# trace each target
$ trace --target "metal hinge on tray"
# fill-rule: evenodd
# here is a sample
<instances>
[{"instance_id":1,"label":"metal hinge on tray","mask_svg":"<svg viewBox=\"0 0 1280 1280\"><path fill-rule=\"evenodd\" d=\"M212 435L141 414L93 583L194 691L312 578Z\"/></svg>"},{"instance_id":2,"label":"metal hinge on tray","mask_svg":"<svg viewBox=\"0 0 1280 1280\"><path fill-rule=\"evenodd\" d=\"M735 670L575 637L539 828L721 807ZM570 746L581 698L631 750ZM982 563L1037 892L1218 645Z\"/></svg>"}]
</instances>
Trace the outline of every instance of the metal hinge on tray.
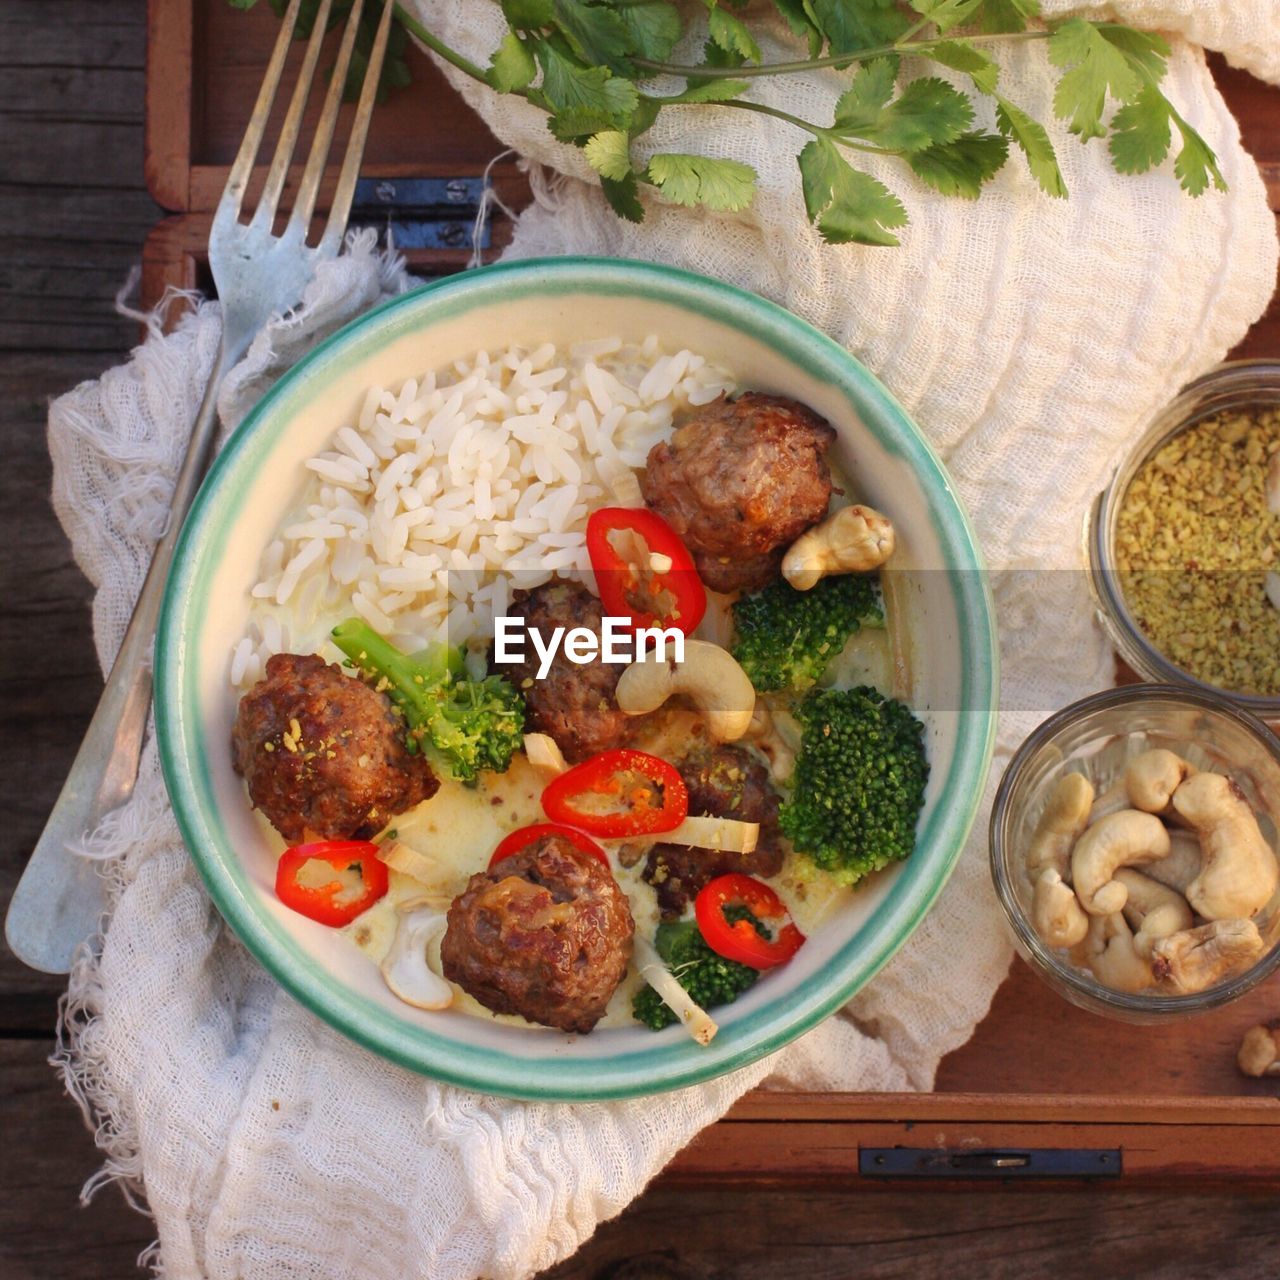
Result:
<instances>
[{"instance_id":1,"label":"metal hinge on tray","mask_svg":"<svg viewBox=\"0 0 1280 1280\"><path fill-rule=\"evenodd\" d=\"M993 1179L1049 1178L1116 1178L1122 1175L1122 1153L1120 1149L1019 1149L981 1150L965 1148L861 1148L859 1154L859 1171L862 1176L876 1178Z\"/></svg>"},{"instance_id":2,"label":"metal hinge on tray","mask_svg":"<svg viewBox=\"0 0 1280 1280\"><path fill-rule=\"evenodd\" d=\"M395 247L402 250L421 249L473 249L475 223L485 185L480 177L450 178L363 178L357 181L350 225L372 226L383 232L389 231ZM479 248L489 248L489 227L487 218L481 228Z\"/></svg>"}]
</instances>

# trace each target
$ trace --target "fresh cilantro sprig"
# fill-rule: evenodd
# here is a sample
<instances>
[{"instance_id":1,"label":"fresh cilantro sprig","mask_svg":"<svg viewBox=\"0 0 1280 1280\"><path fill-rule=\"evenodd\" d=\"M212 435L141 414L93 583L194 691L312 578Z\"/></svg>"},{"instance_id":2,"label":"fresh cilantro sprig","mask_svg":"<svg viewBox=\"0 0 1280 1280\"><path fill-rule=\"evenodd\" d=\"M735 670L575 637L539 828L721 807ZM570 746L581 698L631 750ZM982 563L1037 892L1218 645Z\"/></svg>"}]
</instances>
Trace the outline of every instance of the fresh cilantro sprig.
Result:
<instances>
[{"instance_id":1,"label":"fresh cilantro sprig","mask_svg":"<svg viewBox=\"0 0 1280 1280\"><path fill-rule=\"evenodd\" d=\"M499 0L509 28L483 68L451 48L401 6L383 74L384 88L408 82L403 55L405 30L458 69L502 93L520 95L547 113L548 128L557 139L582 148L616 214L633 222L644 220L643 187L655 189L673 203L733 213L751 204L758 175L750 165L726 157L660 152L641 160L635 145L668 106L708 105L772 116L808 135L797 152L805 210L825 241L894 246L909 217L900 196L855 162L860 153L894 157L930 188L951 196L975 200L1016 148L1044 193L1062 199L1068 191L1047 129L999 90L1000 68L991 51L1013 40L1046 40L1050 62L1060 71L1053 111L1083 143L1105 137L1112 164L1120 174L1144 174L1164 161L1178 137L1173 173L1190 196L1226 186L1212 149L1161 92L1169 50L1163 38L1116 23L1074 19L1030 28L1039 13L1038 0L775 0L776 12L805 44L808 58L766 63L740 0L701 0L707 35L698 62L670 61L689 33L689 11L665 0ZM754 78L812 71L830 67L849 76L830 122L805 120L748 96ZM905 57L919 58L964 77L965 91L936 73L903 77ZM369 4L356 47L368 51L379 7ZM995 132L978 125L974 99L991 101ZM303 0L299 35L311 31L319 0ZM346 15L352 0L333 0L331 25ZM350 74L358 85L364 62ZM257 0L231 0L247 9ZM674 76L684 87L666 89ZM269 0L279 12L286 0Z\"/></svg>"}]
</instances>

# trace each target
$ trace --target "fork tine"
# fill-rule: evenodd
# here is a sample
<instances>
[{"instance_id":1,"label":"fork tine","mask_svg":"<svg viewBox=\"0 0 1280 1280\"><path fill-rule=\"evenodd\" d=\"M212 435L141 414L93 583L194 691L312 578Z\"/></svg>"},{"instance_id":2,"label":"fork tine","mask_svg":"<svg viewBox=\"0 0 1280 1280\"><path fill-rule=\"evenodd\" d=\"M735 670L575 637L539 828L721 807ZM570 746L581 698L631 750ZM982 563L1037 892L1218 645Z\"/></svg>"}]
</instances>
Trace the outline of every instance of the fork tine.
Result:
<instances>
[{"instance_id":1,"label":"fork tine","mask_svg":"<svg viewBox=\"0 0 1280 1280\"><path fill-rule=\"evenodd\" d=\"M286 234L298 233L305 239L316 200L339 112L352 51L361 15L363 0L356 0L349 14L340 48L333 69L321 117L318 123Z\"/></svg>"},{"instance_id":2,"label":"fork tine","mask_svg":"<svg viewBox=\"0 0 1280 1280\"><path fill-rule=\"evenodd\" d=\"M389 35L391 19L395 5L394 0L384 0L382 15L368 62L357 109L327 224L318 248L323 255L336 254L344 233L353 198Z\"/></svg>"},{"instance_id":3,"label":"fork tine","mask_svg":"<svg viewBox=\"0 0 1280 1280\"><path fill-rule=\"evenodd\" d=\"M331 0L321 0L287 114L281 129L269 172L254 217L256 224L269 228L273 223L280 196L286 181L321 46L327 30Z\"/></svg>"},{"instance_id":4,"label":"fork tine","mask_svg":"<svg viewBox=\"0 0 1280 1280\"><path fill-rule=\"evenodd\" d=\"M239 213L285 63L300 7L300 0L292 0L283 19L256 102L235 160L231 168L217 211L219 217L228 214L234 219Z\"/></svg>"}]
</instances>

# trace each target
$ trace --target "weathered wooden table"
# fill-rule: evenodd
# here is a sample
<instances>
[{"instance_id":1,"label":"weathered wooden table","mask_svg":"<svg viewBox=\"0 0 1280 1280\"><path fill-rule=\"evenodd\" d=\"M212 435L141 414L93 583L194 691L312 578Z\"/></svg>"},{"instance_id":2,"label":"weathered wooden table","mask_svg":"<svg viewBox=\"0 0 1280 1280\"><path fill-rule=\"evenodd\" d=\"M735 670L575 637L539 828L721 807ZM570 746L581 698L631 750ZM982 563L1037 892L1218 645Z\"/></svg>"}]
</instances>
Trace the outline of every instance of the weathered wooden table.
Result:
<instances>
[{"instance_id":1,"label":"weathered wooden table","mask_svg":"<svg viewBox=\"0 0 1280 1280\"><path fill-rule=\"evenodd\" d=\"M1246 1004L1178 1029L1134 1031L1096 1020L1052 999L1017 964L972 1043L945 1060L931 1099L754 1097L693 1145L658 1183L555 1275L592 1277L889 1276L982 1270L989 1275L1275 1275L1280 1266L1280 1112L1276 1084L1243 1082L1231 1065L1237 1037L1250 1020L1280 1011L1275 982ZM43 434L44 398L119 361L136 338L136 327L112 313L112 300L160 211L144 184L142 116L147 9L144 0L7 0L0 10L0 184L4 265L0 270L0 406L9 450L1 481L5 759L0 779L9 836L0 852L1 910L61 783L101 686L89 637L90 587L76 570L47 502L49 468ZM98 1160L78 1114L47 1065L60 981L25 971L0 946L0 1280L129 1277L152 1228L109 1189L79 1212L75 1194ZM1122 1146L1127 1178L1106 1187L870 1184L856 1176L859 1146ZM1263 163L1280 206L1280 94L1215 64L1251 146ZM198 271L198 242L191 225L171 222L148 242L150 285L176 269ZM242 126L207 100L201 106L214 123L191 167L216 170ZM216 76L229 93L258 79L255 47L247 40ZM1280 306L1274 305L1240 353L1280 355ZM166 208L196 208L199 183L221 183L207 171L185 194L159 189ZM181 24L186 0L153 0L153 16ZM207 21L254 21L209 5ZM459 256L447 249L422 260L440 270Z\"/></svg>"}]
</instances>

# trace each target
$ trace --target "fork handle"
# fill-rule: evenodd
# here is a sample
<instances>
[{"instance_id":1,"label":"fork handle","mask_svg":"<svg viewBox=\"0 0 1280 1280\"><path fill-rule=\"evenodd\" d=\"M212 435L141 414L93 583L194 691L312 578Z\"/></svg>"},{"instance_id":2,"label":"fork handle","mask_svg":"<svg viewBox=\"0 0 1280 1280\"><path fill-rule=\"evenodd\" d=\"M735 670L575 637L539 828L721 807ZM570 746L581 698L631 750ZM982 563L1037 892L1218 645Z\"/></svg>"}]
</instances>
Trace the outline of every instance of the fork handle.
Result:
<instances>
[{"instance_id":1,"label":"fork handle","mask_svg":"<svg viewBox=\"0 0 1280 1280\"><path fill-rule=\"evenodd\" d=\"M229 350L224 340L211 373L175 483L166 522L121 645L77 756L12 898L5 921L6 940L16 956L30 967L52 973L69 973L76 946L96 931L105 903L104 883L94 862L70 851L105 818L129 799L135 786L152 694L152 654L159 611L177 538L206 468L216 439L216 396L225 371L243 351Z\"/></svg>"}]
</instances>

